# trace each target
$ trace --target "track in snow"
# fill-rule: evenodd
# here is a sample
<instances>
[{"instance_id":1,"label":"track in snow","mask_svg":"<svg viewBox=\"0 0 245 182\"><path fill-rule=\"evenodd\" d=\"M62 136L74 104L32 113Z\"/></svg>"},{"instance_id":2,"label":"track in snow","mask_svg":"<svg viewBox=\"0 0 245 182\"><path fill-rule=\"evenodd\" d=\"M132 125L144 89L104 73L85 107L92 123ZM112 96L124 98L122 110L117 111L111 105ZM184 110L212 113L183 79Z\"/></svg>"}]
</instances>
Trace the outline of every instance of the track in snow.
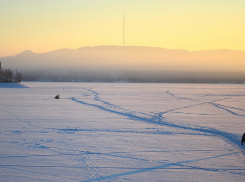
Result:
<instances>
[{"instance_id":1,"label":"track in snow","mask_svg":"<svg viewBox=\"0 0 245 182\"><path fill-rule=\"evenodd\" d=\"M209 134L220 137L231 143L237 148L243 149L244 147L240 145L240 135L236 134L230 133L213 128L209 127L187 125L181 125L170 122L168 122L166 118L163 115L173 111L205 104L209 104L230 113L230 114L242 117L245 117L245 115L241 115L232 111L228 109L224 106L220 104L214 103L217 101L225 100L230 97L230 95L224 98L216 100L209 102L203 102L196 100L187 98L179 97L177 98L179 99L183 99L201 102L199 103L177 108L165 111L152 115L145 113L126 110L119 106L117 106L106 101L101 100L99 97L99 93L96 92L90 89L84 89L94 96L94 100L98 102L98 104L94 104L79 100L74 97L71 97L70 100L71 100L78 103L89 106L94 107L101 110L112 113L127 117L132 120L136 120L149 123L162 125L170 127L182 129L186 130L190 130L204 133ZM167 91L167 94L171 95L173 97L177 97L169 91ZM243 110L238 108L232 107L229 108L245 111ZM146 116L147 117L143 117L142 114ZM140 113L140 116L136 115Z\"/></svg>"}]
</instances>

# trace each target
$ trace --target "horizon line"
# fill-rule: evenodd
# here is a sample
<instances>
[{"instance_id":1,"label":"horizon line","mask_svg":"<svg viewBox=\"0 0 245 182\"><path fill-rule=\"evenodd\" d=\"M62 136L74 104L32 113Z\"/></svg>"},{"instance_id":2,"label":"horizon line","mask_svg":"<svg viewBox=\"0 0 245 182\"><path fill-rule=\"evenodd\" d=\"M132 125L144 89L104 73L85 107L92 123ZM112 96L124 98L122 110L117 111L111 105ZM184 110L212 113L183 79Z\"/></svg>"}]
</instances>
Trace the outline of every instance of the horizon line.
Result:
<instances>
[{"instance_id":1,"label":"horizon line","mask_svg":"<svg viewBox=\"0 0 245 182\"><path fill-rule=\"evenodd\" d=\"M144 46L128 45L96 45L92 46L84 46L73 49L71 48L59 48L52 50L44 52L35 52L30 49L24 50L14 55L6 56L4 56L0 57L0 58L9 57L13 57L18 55L24 52L29 51L35 54L42 54L51 52L59 50L77 50L81 48L87 48L104 47L120 47L124 48L131 47L141 47L156 48L170 50L175 50L191 52L195 52L210 51L224 50L231 51L236 51L245 52L245 50L240 50L224 48L212 49L200 50L196 50L180 49L174 49L162 47L148 46Z\"/></svg>"}]
</instances>

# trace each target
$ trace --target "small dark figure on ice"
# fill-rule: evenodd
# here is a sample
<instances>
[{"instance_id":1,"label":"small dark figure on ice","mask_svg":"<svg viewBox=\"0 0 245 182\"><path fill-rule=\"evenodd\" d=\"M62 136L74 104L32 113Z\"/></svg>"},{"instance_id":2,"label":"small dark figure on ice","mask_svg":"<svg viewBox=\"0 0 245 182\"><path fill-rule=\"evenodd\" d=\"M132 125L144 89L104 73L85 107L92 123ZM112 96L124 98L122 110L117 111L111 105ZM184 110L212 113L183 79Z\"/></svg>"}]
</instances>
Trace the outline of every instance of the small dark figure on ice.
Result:
<instances>
[{"instance_id":1,"label":"small dark figure on ice","mask_svg":"<svg viewBox=\"0 0 245 182\"><path fill-rule=\"evenodd\" d=\"M55 96L55 99L59 99L59 94Z\"/></svg>"},{"instance_id":2,"label":"small dark figure on ice","mask_svg":"<svg viewBox=\"0 0 245 182\"><path fill-rule=\"evenodd\" d=\"M245 133L244 133L241 139L241 144L242 146L244 142L245 144Z\"/></svg>"}]
</instances>

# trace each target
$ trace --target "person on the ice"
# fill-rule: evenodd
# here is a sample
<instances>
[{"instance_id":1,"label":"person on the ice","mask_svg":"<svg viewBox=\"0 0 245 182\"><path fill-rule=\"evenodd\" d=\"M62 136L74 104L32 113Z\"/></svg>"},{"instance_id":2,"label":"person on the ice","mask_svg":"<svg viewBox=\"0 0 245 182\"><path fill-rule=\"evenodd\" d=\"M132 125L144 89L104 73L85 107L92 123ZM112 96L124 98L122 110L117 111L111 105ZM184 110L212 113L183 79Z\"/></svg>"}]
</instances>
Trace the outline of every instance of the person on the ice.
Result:
<instances>
[{"instance_id":1,"label":"person on the ice","mask_svg":"<svg viewBox=\"0 0 245 182\"><path fill-rule=\"evenodd\" d=\"M241 139L241 144L242 146L244 142L245 144L245 133L244 133Z\"/></svg>"}]
</instances>

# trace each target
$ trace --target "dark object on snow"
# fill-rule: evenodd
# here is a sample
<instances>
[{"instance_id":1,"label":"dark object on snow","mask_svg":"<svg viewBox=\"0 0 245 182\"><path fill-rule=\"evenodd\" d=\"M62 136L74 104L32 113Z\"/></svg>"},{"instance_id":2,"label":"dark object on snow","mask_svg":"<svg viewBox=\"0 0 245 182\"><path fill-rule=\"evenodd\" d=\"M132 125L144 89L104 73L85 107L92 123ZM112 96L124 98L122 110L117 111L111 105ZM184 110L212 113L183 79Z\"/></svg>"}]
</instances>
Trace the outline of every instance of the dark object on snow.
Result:
<instances>
[{"instance_id":1,"label":"dark object on snow","mask_svg":"<svg viewBox=\"0 0 245 182\"><path fill-rule=\"evenodd\" d=\"M59 94L55 96L55 99L59 99Z\"/></svg>"},{"instance_id":2,"label":"dark object on snow","mask_svg":"<svg viewBox=\"0 0 245 182\"><path fill-rule=\"evenodd\" d=\"M245 144L245 133L244 133L241 140L241 144L242 146L244 142Z\"/></svg>"}]
</instances>

